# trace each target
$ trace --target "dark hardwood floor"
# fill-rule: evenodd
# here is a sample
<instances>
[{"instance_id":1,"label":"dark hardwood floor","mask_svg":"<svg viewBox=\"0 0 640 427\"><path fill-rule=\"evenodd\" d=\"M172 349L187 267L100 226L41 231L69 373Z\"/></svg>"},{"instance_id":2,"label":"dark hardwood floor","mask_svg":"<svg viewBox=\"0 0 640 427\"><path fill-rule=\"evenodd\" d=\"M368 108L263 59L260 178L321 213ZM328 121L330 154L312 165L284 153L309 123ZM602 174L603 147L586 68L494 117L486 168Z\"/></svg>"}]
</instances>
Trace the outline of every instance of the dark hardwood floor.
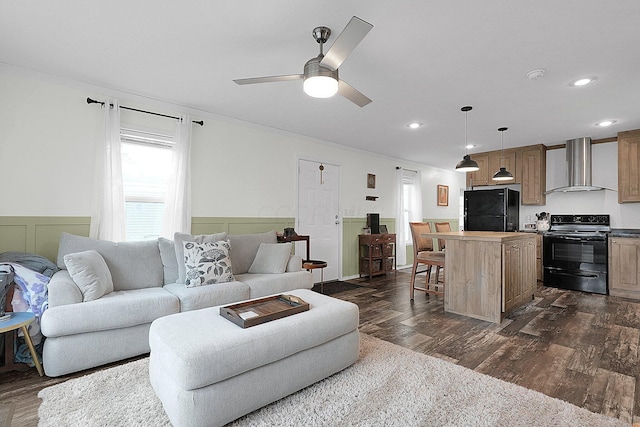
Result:
<instances>
[{"instance_id":1,"label":"dark hardwood floor","mask_svg":"<svg viewBox=\"0 0 640 427\"><path fill-rule=\"evenodd\" d=\"M362 287L332 295L357 304L360 308L360 330L375 337L458 364L485 374L538 391L597 413L602 413L630 423L639 423L640 396L636 389L640 379L638 346L640 342L640 302L622 298L542 287L536 293L536 299L510 314L500 325L443 312L443 299L417 292L413 303L409 299L409 272L405 270L397 273L372 279L349 280Z\"/></svg>"},{"instance_id":2,"label":"dark hardwood floor","mask_svg":"<svg viewBox=\"0 0 640 427\"><path fill-rule=\"evenodd\" d=\"M509 316L499 325L443 312L443 299L417 292L414 302L409 301L408 269L397 273L371 279L348 280L349 285L331 288L332 296L356 303L360 308L360 331L391 342L543 393L599 413L615 417L629 423L640 423L640 394L635 390L640 378L638 347L640 342L640 302L620 298L541 287L535 299ZM13 426L37 426L39 400L36 395L40 389L96 370L91 370L60 378L39 377L35 369L0 374L0 413L3 404L14 404Z\"/></svg>"}]
</instances>

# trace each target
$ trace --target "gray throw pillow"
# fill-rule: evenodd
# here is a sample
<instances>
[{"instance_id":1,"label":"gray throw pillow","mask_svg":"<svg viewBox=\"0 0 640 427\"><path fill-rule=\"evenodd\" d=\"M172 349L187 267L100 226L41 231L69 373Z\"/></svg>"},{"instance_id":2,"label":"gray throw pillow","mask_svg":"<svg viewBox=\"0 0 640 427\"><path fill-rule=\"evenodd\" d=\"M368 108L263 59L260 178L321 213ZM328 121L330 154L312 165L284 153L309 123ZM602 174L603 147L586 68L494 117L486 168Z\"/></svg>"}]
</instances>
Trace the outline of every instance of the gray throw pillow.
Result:
<instances>
[{"instance_id":1,"label":"gray throw pillow","mask_svg":"<svg viewBox=\"0 0 640 427\"><path fill-rule=\"evenodd\" d=\"M255 258L248 271L250 273L261 273L280 274L285 272L289 258L291 253L292 245L289 241L286 243L277 243L273 244L265 243L261 243L259 247Z\"/></svg>"},{"instance_id":2,"label":"gray throw pillow","mask_svg":"<svg viewBox=\"0 0 640 427\"><path fill-rule=\"evenodd\" d=\"M64 262L71 277L82 293L84 302L96 300L108 293L113 292L113 284L112 277L106 263L101 255L96 250L88 250L86 251L64 255Z\"/></svg>"},{"instance_id":3,"label":"gray throw pillow","mask_svg":"<svg viewBox=\"0 0 640 427\"><path fill-rule=\"evenodd\" d=\"M190 234L176 232L174 235L174 240L176 259L181 261L177 263L178 277L176 283L185 283L186 275L186 270L184 260L184 242L209 243L213 243L227 239L227 233L225 232L208 235L200 235L194 236Z\"/></svg>"},{"instance_id":4,"label":"gray throw pillow","mask_svg":"<svg viewBox=\"0 0 640 427\"><path fill-rule=\"evenodd\" d=\"M229 235L229 240L231 244L231 258L234 270L234 274L242 274L247 273L254 260L261 243L277 243L276 231L274 230L268 232L251 234L235 235Z\"/></svg>"}]
</instances>

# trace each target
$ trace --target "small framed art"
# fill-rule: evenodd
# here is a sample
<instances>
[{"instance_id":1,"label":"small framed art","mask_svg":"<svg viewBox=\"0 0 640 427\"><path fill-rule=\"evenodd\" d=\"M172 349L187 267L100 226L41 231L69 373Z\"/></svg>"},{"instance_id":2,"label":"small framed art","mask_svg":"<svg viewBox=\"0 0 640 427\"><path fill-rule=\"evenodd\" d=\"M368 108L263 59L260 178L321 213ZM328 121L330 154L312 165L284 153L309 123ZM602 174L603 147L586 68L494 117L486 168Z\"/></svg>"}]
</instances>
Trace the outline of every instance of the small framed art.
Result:
<instances>
[{"instance_id":1,"label":"small framed art","mask_svg":"<svg viewBox=\"0 0 640 427\"><path fill-rule=\"evenodd\" d=\"M444 185L437 185L437 205L440 206L448 206L448 196L449 190L448 186Z\"/></svg>"},{"instance_id":2,"label":"small framed art","mask_svg":"<svg viewBox=\"0 0 640 427\"><path fill-rule=\"evenodd\" d=\"M376 181L376 175L374 174L367 174L367 188L374 189L375 189Z\"/></svg>"}]
</instances>

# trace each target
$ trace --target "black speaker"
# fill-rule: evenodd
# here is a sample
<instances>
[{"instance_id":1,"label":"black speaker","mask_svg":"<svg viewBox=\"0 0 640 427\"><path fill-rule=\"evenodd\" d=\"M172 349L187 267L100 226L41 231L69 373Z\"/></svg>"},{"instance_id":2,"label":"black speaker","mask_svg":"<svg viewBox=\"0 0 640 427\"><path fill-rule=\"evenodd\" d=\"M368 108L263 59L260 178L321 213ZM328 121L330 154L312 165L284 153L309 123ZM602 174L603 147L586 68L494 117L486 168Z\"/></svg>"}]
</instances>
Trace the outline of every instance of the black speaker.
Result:
<instances>
[{"instance_id":1,"label":"black speaker","mask_svg":"<svg viewBox=\"0 0 640 427\"><path fill-rule=\"evenodd\" d=\"M371 234L380 234L380 229L379 214L377 213L367 213L367 227L371 229Z\"/></svg>"}]
</instances>

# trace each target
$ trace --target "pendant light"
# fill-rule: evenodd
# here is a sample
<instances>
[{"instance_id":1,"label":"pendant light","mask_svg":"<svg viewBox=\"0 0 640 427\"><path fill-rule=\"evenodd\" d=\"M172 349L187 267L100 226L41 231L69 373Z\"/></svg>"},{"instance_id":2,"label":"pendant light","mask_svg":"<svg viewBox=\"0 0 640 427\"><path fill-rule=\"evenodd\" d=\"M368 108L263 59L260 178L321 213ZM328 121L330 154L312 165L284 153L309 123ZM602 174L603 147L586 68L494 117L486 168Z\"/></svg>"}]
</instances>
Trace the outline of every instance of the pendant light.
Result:
<instances>
[{"instance_id":1,"label":"pendant light","mask_svg":"<svg viewBox=\"0 0 640 427\"><path fill-rule=\"evenodd\" d=\"M508 181L514 179L512 173L506 170L505 166L501 166L498 171L494 174L492 179L495 181ZM501 151L500 164L502 164L504 158L503 154L504 146L504 131L509 129L506 127L502 127L497 130L501 133Z\"/></svg>"},{"instance_id":2,"label":"pendant light","mask_svg":"<svg viewBox=\"0 0 640 427\"><path fill-rule=\"evenodd\" d=\"M468 112L473 108L470 106L465 106L460 109L465 113L465 155L461 161L456 165L456 171L465 172L471 172L479 170L478 164L473 160L470 157L467 153L467 138Z\"/></svg>"}]
</instances>

